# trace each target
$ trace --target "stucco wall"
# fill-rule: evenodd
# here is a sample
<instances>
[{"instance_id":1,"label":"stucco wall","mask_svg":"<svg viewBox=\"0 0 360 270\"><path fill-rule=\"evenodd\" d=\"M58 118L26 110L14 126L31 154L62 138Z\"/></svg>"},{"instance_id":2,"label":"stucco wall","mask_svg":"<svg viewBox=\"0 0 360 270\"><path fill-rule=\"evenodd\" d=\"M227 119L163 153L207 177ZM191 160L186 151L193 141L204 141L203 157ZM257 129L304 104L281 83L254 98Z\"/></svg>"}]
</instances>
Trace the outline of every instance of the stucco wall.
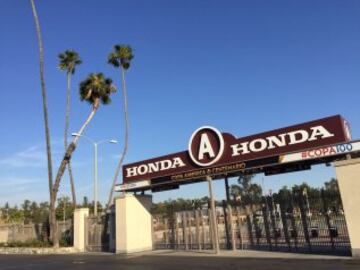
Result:
<instances>
[{"instance_id":1,"label":"stucco wall","mask_svg":"<svg viewBox=\"0 0 360 270\"><path fill-rule=\"evenodd\" d=\"M129 253L152 250L152 218L150 212L152 201L152 196L146 195L134 195L126 194L116 199L116 253Z\"/></svg>"},{"instance_id":2,"label":"stucco wall","mask_svg":"<svg viewBox=\"0 0 360 270\"><path fill-rule=\"evenodd\" d=\"M353 257L360 257L360 158L356 159L352 159L343 161L335 162L335 167L341 195L343 205L351 244L352 251Z\"/></svg>"}]
</instances>

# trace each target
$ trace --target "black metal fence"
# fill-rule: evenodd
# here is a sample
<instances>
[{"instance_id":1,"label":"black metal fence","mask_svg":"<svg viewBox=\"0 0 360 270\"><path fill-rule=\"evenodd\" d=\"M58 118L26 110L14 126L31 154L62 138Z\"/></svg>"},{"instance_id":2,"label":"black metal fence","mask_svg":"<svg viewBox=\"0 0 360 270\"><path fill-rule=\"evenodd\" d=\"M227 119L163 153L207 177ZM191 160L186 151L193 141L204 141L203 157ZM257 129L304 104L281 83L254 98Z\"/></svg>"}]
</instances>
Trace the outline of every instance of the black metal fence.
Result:
<instances>
[{"instance_id":1,"label":"black metal fence","mask_svg":"<svg viewBox=\"0 0 360 270\"><path fill-rule=\"evenodd\" d=\"M108 220L108 216L97 217L92 216L88 217L87 217L85 225L85 236L86 250L92 252L109 251L109 241Z\"/></svg>"},{"instance_id":2,"label":"black metal fence","mask_svg":"<svg viewBox=\"0 0 360 270\"><path fill-rule=\"evenodd\" d=\"M246 205L228 205L224 202L216 207L217 222L216 227L218 231L220 247L224 249L253 249L273 251L325 254L350 255L350 245L345 218L341 203L340 194L320 191L309 195L304 192L289 192L285 194L276 194L264 197L259 202ZM209 209L195 209L191 211L183 211L154 217L154 242L155 248L191 249L212 249L212 234Z\"/></svg>"}]
</instances>

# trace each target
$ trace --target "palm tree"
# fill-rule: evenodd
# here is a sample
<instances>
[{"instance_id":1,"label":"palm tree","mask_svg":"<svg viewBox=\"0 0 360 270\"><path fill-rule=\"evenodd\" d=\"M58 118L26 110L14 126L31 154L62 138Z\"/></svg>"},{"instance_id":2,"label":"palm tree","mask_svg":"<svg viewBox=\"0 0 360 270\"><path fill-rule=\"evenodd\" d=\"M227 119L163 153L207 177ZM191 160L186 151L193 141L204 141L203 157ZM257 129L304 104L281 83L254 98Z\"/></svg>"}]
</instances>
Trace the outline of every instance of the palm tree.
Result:
<instances>
[{"instance_id":1,"label":"palm tree","mask_svg":"<svg viewBox=\"0 0 360 270\"><path fill-rule=\"evenodd\" d=\"M119 162L116 169L111 188L107 205L107 211L111 204L114 191L118 176L128 149L128 133L129 127L128 114L127 93L126 88L125 71L129 69L131 61L134 57L132 48L128 45L114 45L114 51L108 55L108 63L112 65L116 68L120 68L123 99L123 103L125 122L125 130L124 145L122 153L120 157Z\"/></svg>"},{"instance_id":2,"label":"palm tree","mask_svg":"<svg viewBox=\"0 0 360 270\"><path fill-rule=\"evenodd\" d=\"M65 118L64 141L64 146L66 151L68 144L67 139L68 137L69 123L71 104L71 78L75 71L76 66L82 63L77 52L73 50L67 50L58 56L60 62L58 66L60 70L67 72L67 88L66 111ZM71 164L69 161L68 167L70 183L71 187L72 199L73 207L76 208L76 196L72 171Z\"/></svg>"},{"instance_id":3,"label":"palm tree","mask_svg":"<svg viewBox=\"0 0 360 270\"><path fill-rule=\"evenodd\" d=\"M50 199L50 203L51 203L53 183L52 162L51 145L48 115L47 96L45 83L44 72L44 64L43 47L41 31L39 20L34 0L31 0L32 11L33 13L36 29L38 43L39 53L40 80L41 84L41 89L44 120L45 133L46 145L47 158L48 176L49 191ZM50 232L54 231L53 230L50 224ZM52 218L50 213L50 215L50 221Z\"/></svg>"},{"instance_id":4,"label":"palm tree","mask_svg":"<svg viewBox=\"0 0 360 270\"><path fill-rule=\"evenodd\" d=\"M61 179L68 164L77 145L78 141L80 137L83 133L85 129L93 118L99 107L100 103L107 104L111 103L111 94L116 91L116 89L112 82L111 78L105 78L102 73L97 73L95 74L91 74L83 81L80 84L79 91L80 89L80 100L89 102L92 106L92 109L88 117L78 132L77 131L78 136L75 136L72 141L68 146L65 153L58 170L53 187L53 191L52 202L54 206L55 204L59 187ZM55 207L51 209L52 213L52 225L55 229L56 224ZM59 247L59 240L57 234L53 234L53 239L54 247Z\"/></svg>"}]
</instances>

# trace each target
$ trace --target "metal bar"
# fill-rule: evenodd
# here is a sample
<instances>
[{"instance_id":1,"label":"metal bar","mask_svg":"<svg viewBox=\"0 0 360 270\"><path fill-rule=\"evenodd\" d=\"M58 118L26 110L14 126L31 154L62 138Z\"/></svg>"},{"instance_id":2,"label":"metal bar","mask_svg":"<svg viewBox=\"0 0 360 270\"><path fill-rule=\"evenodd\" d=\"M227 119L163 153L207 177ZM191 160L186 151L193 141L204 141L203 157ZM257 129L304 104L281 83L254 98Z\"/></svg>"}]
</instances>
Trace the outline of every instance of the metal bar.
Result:
<instances>
[{"instance_id":1,"label":"metal bar","mask_svg":"<svg viewBox=\"0 0 360 270\"><path fill-rule=\"evenodd\" d=\"M252 219L253 225L255 229L256 245L259 246L260 244L260 239L262 232L259 226L257 218L256 213L252 213Z\"/></svg>"},{"instance_id":2,"label":"metal bar","mask_svg":"<svg viewBox=\"0 0 360 270\"><path fill-rule=\"evenodd\" d=\"M219 254L220 252L219 241L217 228L216 213L215 204L212 187L212 179L210 176L206 177L206 178L208 182L210 199L211 211L212 230L213 231L212 236L213 234L213 241L215 254Z\"/></svg>"},{"instance_id":3,"label":"metal bar","mask_svg":"<svg viewBox=\"0 0 360 270\"><path fill-rule=\"evenodd\" d=\"M186 220L186 214L184 211L182 214L183 235L183 239L185 248L185 250L188 250L188 243L187 234L186 236L187 232L186 227L187 227Z\"/></svg>"},{"instance_id":4,"label":"metal bar","mask_svg":"<svg viewBox=\"0 0 360 270\"><path fill-rule=\"evenodd\" d=\"M202 238L203 248L204 250L206 248L205 244L206 246L206 237L205 224L203 214L201 209L200 212L200 217L202 229Z\"/></svg>"},{"instance_id":5,"label":"metal bar","mask_svg":"<svg viewBox=\"0 0 360 270\"><path fill-rule=\"evenodd\" d=\"M304 200L303 196L300 191L298 195L299 205L301 217L305 239L308 245L308 248L311 253L312 249L312 248L310 240L309 231L307 221L306 214L304 206L305 203Z\"/></svg>"},{"instance_id":6,"label":"metal bar","mask_svg":"<svg viewBox=\"0 0 360 270\"><path fill-rule=\"evenodd\" d=\"M168 246L168 222L167 218L164 218L164 237L165 239L164 240L166 249Z\"/></svg>"},{"instance_id":7,"label":"metal bar","mask_svg":"<svg viewBox=\"0 0 360 270\"><path fill-rule=\"evenodd\" d=\"M253 230L253 226L249 211L249 209L246 209L246 218L248 230L249 238L251 246L254 247L255 243L254 245Z\"/></svg>"},{"instance_id":8,"label":"metal bar","mask_svg":"<svg viewBox=\"0 0 360 270\"><path fill-rule=\"evenodd\" d=\"M295 250L298 250L298 232L296 227L296 223L294 215L294 198L292 193L290 193L290 203L289 201L291 213L290 219L292 228L292 235L294 239Z\"/></svg>"},{"instance_id":9,"label":"metal bar","mask_svg":"<svg viewBox=\"0 0 360 270\"><path fill-rule=\"evenodd\" d=\"M195 210L195 216L196 232L196 242L199 250L201 250L201 241L200 230L199 211L197 210Z\"/></svg>"},{"instance_id":10,"label":"metal bar","mask_svg":"<svg viewBox=\"0 0 360 270\"><path fill-rule=\"evenodd\" d=\"M225 200L222 201L222 202L224 218L225 235L226 237L226 245L227 249L231 249L231 245L230 238L228 222L227 209L227 204Z\"/></svg>"},{"instance_id":11,"label":"metal bar","mask_svg":"<svg viewBox=\"0 0 360 270\"><path fill-rule=\"evenodd\" d=\"M178 217L177 213L174 213L175 225L175 232L176 244L176 248L178 249L180 244L179 233L178 218Z\"/></svg>"},{"instance_id":12,"label":"metal bar","mask_svg":"<svg viewBox=\"0 0 360 270\"><path fill-rule=\"evenodd\" d=\"M274 241L275 245L276 250L278 246L277 231L277 226L274 214L275 209L274 208L274 204L273 197L271 194L271 196L267 198L265 203L269 206L270 210L270 218L273 234ZM270 198L270 202L269 200Z\"/></svg>"},{"instance_id":13,"label":"metal bar","mask_svg":"<svg viewBox=\"0 0 360 270\"><path fill-rule=\"evenodd\" d=\"M328 231L330 238L330 239L332 250L335 250L334 237L333 239L332 228L330 222L330 218L329 218L327 202L326 201L324 189L322 189L321 192L321 196L323 207L324 215L326 220L327 228L328 226Z\"/></svg>"},{"instance_id":14,"label":"metal bar","mask_svg":"<svg viewBox=\"0 0 360 270\"><path fill-rule=\"evenodd\" d=\"M212 216L210 205L210 199L209 201L209 207L207 213L208 211L208 220L207 218L208 224L208 232L209 238L208 236L209 243L212 249L214 249L215 244L214 243L214 238L213 231L212 226L213 228L212 219L211 214Z\"/></svg>"},{"instance_id":15,"label":"metal bar","mask_svg":"<svg viewBox=\"0 0 360 270\"><path fill-rule=\"evenodd\" d=\"M279 202L280 206L280 213L283 226L283 228L285 240L288 246L288 250L291 251L291 245L288 228L287 218L285 210L284 211L285 207L284 198L280 198Z\"/></svg>"},{"instance_id":16,"label":"metal bar","mask_svg":"<svg viewBox=\"0 0 360 270\"><path fill-rule=\"evenodd\" d=\"M233 217L231 205L228 205L227 207L228 211L229 223L231 239L231 244L232 250L236 250L236 246L235 235L233 223Z\"/></svg>"},{"instance_id":17,"label":"metal bar","mask_svg":"<svg viewBox=\"0 0 360 270\"><path fill-rule=\"evenodd\" d=\"M192 230L191 215L192 214L190 210L187 214L188 228L189 244L189 248L192 249L193 247L193 243Z\"/></svg>"},{"instance_id":18,"label":"metal bar","mask_svg":"<svg viewBox=\"0 0 360 270\"><path fill-rule=\"evenodd\" d=\"M244 250L243 236L242 227L241 229L242 221L240 213L241 209L240 206L238 210L238 208L236 208L236 212L238 225L239 236L240 244L240 249ZM252 240L252 235L250 232L249 236ZM250 230L251 232L251 229Z\"/></svg>"},{"instance_id":19,"label":"metal bar","mask_svg":"<svg viewBox=\"0 0 360 270\"><path fill-rule=\"evenodd\" d=\"M262 207L263 219L265 228L265 232L268 245L270 250L272 250L272 245L270 231L268 220L268 214L269 216L268 209L266 199L267 198L263 198L264 203L265 203Z\"/></svg>"}]
</instances>

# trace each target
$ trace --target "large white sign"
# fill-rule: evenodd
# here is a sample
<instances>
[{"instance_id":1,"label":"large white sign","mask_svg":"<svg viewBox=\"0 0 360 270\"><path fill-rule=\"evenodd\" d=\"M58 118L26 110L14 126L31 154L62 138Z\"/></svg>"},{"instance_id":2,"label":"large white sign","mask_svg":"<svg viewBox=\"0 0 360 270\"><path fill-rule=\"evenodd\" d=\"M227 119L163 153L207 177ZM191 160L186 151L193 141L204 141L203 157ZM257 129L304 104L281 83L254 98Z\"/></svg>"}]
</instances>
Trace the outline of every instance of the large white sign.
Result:
<instances>
[{"instance_id":1,"label":"large white sign","mask_svg":"<svg viewBox=\"0 0 360 270\"><path fill-rule=\"evenodd\" d=\"M129 190L133 190L139 188L147 187L150 186L150 180L144 180L142 181L133 182L131 183L118 185L115 187L115 191L120 192Z\"/></svg>"},{"instance_id":2,"label":"large white sign","mask_svg":"<svg viewBox=\"0 0 360 270\"><path fill-rule=\"evenodd\" d=\"M332 156L341 154L345 154L353 152L360 151L360 141L355 141L355 142L339 144L323 147L312 149L305 151L288 154L282 155L280 156L279 161L281 163L285 163L313 159Z\"/></svg>"}]
</instances>

